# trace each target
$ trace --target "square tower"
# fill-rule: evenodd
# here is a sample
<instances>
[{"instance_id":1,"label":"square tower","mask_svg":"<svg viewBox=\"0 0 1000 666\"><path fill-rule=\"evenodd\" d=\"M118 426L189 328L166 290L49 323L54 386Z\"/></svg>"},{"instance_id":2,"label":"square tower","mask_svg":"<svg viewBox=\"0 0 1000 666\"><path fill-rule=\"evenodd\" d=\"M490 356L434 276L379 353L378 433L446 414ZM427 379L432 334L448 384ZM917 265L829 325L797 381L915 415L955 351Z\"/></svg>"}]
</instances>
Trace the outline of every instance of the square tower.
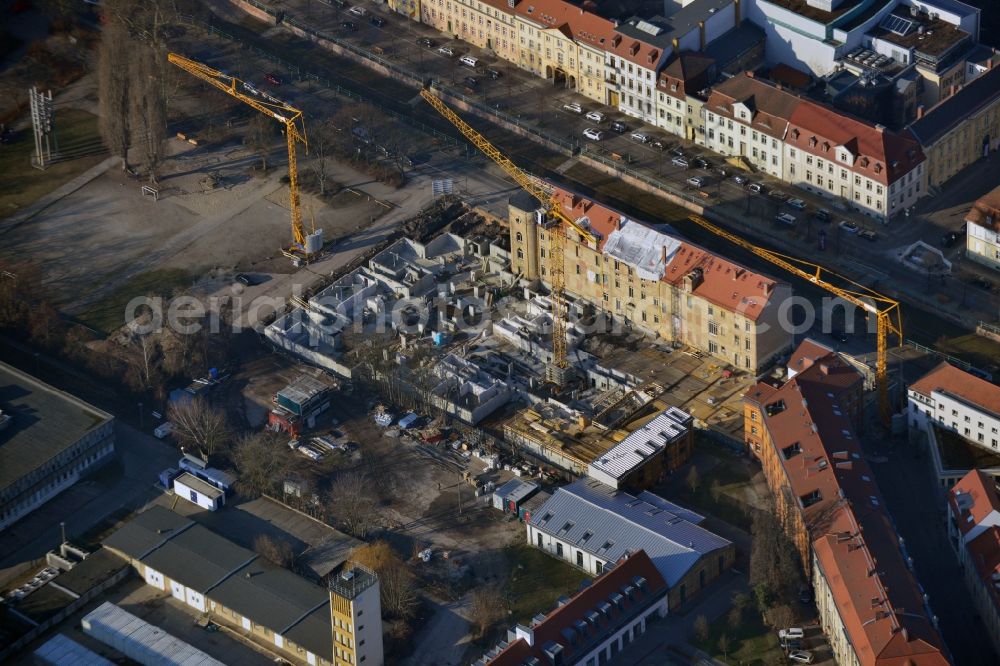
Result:
<instances>
[{"instance_id":1,"label":"square tower","mask_svg":"<svg viewBox=\"0 0 1000 666\"><path fill-rule=\"evenodd\" d=\"M366 567L348 562L339 574L332 578L329 583L333 648L332 666L382 666L384 662L379 582L376 574Z\"/></svg>"}]
</instances>

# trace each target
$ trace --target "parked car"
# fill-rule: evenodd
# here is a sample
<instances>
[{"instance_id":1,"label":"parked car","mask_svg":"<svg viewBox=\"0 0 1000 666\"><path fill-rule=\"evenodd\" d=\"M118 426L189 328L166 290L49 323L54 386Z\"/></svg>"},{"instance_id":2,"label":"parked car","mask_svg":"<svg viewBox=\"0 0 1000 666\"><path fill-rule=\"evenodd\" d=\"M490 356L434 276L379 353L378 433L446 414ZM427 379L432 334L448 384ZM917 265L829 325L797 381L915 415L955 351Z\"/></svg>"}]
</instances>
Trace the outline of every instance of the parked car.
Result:
<instances>
[{"instance_id":1,"label":"parked car","mask_svg":"<svg viewBox=\"0 0 1000 666\"><path fill-rule=\"evenodd\" d=\"M834 340L841 343L847 343L849 338L847 334L843 330L838 328L833 328L830 333L830 337ZM805 600L804 603L808 603Z\"/></svg>"},{"instance_id":2,"label":"parked car","mask_svg":"<svg viewBox=\"0 0 1000 666\"><path fill-rule=\"evenodd\" d=\"M790 651L801 650L804 648L804 644L802 640L791 639L782 642L780 644L783 650L787 652Z\"/></svg>"},{"instance_id":3,"label":"parked car","mask_svg":"<svg viewBox=\"0 0 1000 666\"><path fill-rule=\"evenodd\" d=\"M491 68L488 68L486 71L492 80L499 80L502 76L502 72L499 70Z\"/></svg>"},{"instance_id":4,"label":"parked car","mask_svg":"<svg viewBox=\"0 0 1000 666\"><path fill-rule=\"evenodd\" d=\"M840 229L850 234L855 234L859 231L859 226L855 222L848 220L842 220L839 224Z\"/></svg>"},{"instance_id":5,"label":"parked car","mask_svg":"<svg viewBox=\"0 0 1000 666\"><path fill-rule=\"evenodd\" d=\"M701 169L706 169L708 166L708 161L701 157L693 159L692 165L696 168Z\"/></svg>"},{"instance_id":6,"label":"parked car","mask_svg":"<svg viewBox=\"0 0 1000 666\"><path fill-rule=\"evenodd\" d=\"M650 140L648 136L640 132L633 132L630 136L631 139L640 143L646 143Z\"/></svg>"},{"instance_id":7,"label":"parked car","mask_svg":"<svg viewBox=\"0 0 1000 666\"><path fill-rule=\"evenodd\" d=\"M804 639L804 632L803 628L793 627L791 628L779 629L779 639L785 640L786 639Z\"/></svg>"},{"instance_id":8,"label":"parked car","mask_svg":"<svg viewBox=\"0 0 1000 666\"><path fill-rule=\"evenodd\" d=\"M941 241L942 247L949 248L953 246L960 240L961 236L958 232L949 232L944 234Z\"/></svg>"},{"instance_id":9,"label":"parked car","mask_svg":"<svg viewBox=\"0 0 1000 666\"><path fill-rule=\"evenodd\" d=\"M813 599L813 590L808 584L804 583L799 586L799 600L803 603L810 603ZM798 649L797 647L792 649Z\"/></svg>"},{"instance_id":10,"label":"parked car","mask_svg":"<svg viewBox=\"0 0 1000 666\"><path fill-rule=\"evenodd\" d=\"M357 30L357 26L354 22L350 21L343 21L340 26L345 30L349 32L354 32Z\"/></svg>"},{"instance_id":11,"label":"parked car","mask_svg":"<svg viewBox=\"0 0 1000 666\"><path fill-rule=\"evenodd\" d=\"M703 187L705 183L705 179L699 176L689 177L686 182L690 185L694 187L699 188Z\"/></svg>"},{"instance_id":12,"label":"parked car","mask_svg":"<svg viewBox=\"0 0 1000 666\"><path fill-rule=\"evenodd\" d=\"M590 120L599 123L605 122L606 116L602 112L594 110L596 111L590 111L586 113L585 117Z\"/></svg>"},{"instance_id":13,"label":"parked car","mask_svg":"<svg viewBox=\"0 0 1000 666\"><path fill-rule=\"evenodd\" d=\"M235 277L236 281L247 286L252 286L258 284L259 282L256 277L250 275L245 273L237 273Z\"/></svg>"},{"instance_id":14,"label":"parked car","mask_svg":"<svg viewBox=\"0 0 1000 666\"><path fill-rule=\"evenodd\" d=\"M683 168L688 168L689 164L686 158L682 157L674 157L670 162L675 166Z\"/></svg>"},{"instance_id":15,"label":"parked car","mask_svg":"<svg viewBox=\"0 0 1000 666\"><path fill-rule=\"evenodd\" d=\"M562 108L567 111L577 114L583 114L584 110L580 104L575 102L571 102L569 103L565 103Z\"/></svg>"},{"instance_id":16,"label":"parked car","mask_svg":"<svg viewBox=\"0 0 1000 666\"><path fill-rule=\"evenodd\" d=\"M425 37L423 38L419 38L416 43L420 46L430 49L435 45L431 39Z\"/></svg>"},{"instance_id":17,"label":"parked car","mask_svg":"<svg viewBox=\"0 0 1000 666\"><path fill-rule=\"evenodd\" d=\"M715 169L716 173L720 175L722 178L726 178L730 176L730 171L726 167L720 166Z\"/></svg>"},{"instance_id":18,"label":"parked car","mask_svg":"<svg viewBox=\"0 0 1000 666\"><path fill-rule=\"evenodd\" d=\"M480 81L474 77L465 77L464 82L467 87L474 89L478 88Z\"/></svg>"},{"instance_id":19,"label":"parked car","mask_svg":"<svg viewBox=\"0 0 1000 666\"><path fill-rule=\"evenodd\" d=\"M614 120L610 126L612 130L620 134L628 131L628 127L625 122L618 120Z\"/></svg>"},{"instance_id":20,"label":"parked car","mask_svg":"<svg viewBox=\"0 0 1000 666\"><path fill-rule=\"evenodd\" d=\"M972 285L987 291L992 291L993 285L989 280L980 276L973 276L969 281Z\"/></svg>"},{"instance_id":21,"label":"parked car","mask_svg":"<svg viewBox=\"0 0 1000 666\"><path fill-rule=\"evenodd\" d=\"M265 80L273 85L278 86L283 85L283 80L275 73L266 73L264 76Z\"/></svg>"},{"instance_id":22,"label":"parked car","mask_svg":"<svg viewBox=\"0 0 1000 666\"><path fill-rule=\"evenodd\" d=\"M372 25L381 28L386 25L386 20L380 17L376 16L372 16L369 21Z\"/></svg>"},{"instance_id":23,"label":"parked car","mask_svg":"<svg viewBox=\"0 0 1000 666\"><path fill-rule=\"evenodd\" d=\"M347 11L356 16L362 17L367 14L366 10L360 6L353 6Z\"/></svg>"},{"instance_id":24,"label":"parked car","mask_svg":"<svg viewBox=\"0 0 1000 666\"><path fill-rule=\"evenodd\" d=\"M821 209L815 212L814 218L819 222L825 224L830 222L832 218L830 212L825 209Z\"/></svg>"},{"instance_id":25,"label":"parked car","mask_svg":"<svg viewBox=\"0 0 1000 666\"><path fill-rule=\"evenodd\" d=\"M455 55L454 50L446 46L442 46L437 49L438 53L448 57L452 57Z\"/></svg>"},{"instance_id":26,"label":"parked car","mask_svg":"<svg viewBox=\"0 0 1000 666\"><path fill-rule=\"evenodd\" d=\"M794 216L788 213L782 213L777 215L775 219L778 223L790 226L794 226L798 220Z\"/></svg>"},{"instance_id":27,"label":"parked car","mask_svg":"<svg viewBox=\"0 0 1000 666\"><path fill-rule=\"evenodd\" d=\"M753 183L749 185L748 189L751 193L756 194L765 194L766 190L765 186L761 183Z\"/></svg>"},{"instance_id":28,"label":"parked car","mask_svg":"<svg viewBox=\"0 0 1000 666\"><path fill-rule=\"evenodd\" d=\"M805 210L806 204L804 200L796 198L787 201L787 205L798 210Z\"/></svg>"},{"instance_id":29,"label":"parked car","mask_svg":"<svg viewBox=\"0 0 1000 666\"><path fill-rule=\"evenodd\" d=\"M476 68L478 64L478 59L470 55L464 55L458 60L461 64L472 68Z\"/></svg>"},{"instance_id":30,"label":"parked car","mask_svg":"<svg viewBox=\"0 0 1000 666\"><path fill-rule=\"evenodd\" d=\"M815 658L811 652L804 650L798 650L789 653L788 658L792 661L799 663L811 664Z\"/></svg>"},{"instance_id":31,"label":"parked car","mask_svg":"<svg viewBox=\"0 0 1000 666\"><path fill-rule=\"evenodd\" d=\"M773 190L768 193L769 197L777 201L781 202L785 202L789 199L788 195L778 190Z\"/></svg>"},{"instance_id":32,"label":"parked car","mask_svg":"<svg viewBox=\"0 0 1000 666\"><path fill-rule=\"evenodd\" d=\"M653 140L650 145L655 148L661 151L665 151L669 149L669 144L661 140Z\"/></svg>"},{"instance_id":33,"label":"parked car","mask_svg":"<svg viewBox=\"0 0 1000 666\"><path fill-rule=\"evenodd\" d=\"M744 186L748 183L748 179L744 176L737 174L732 177L733 181L739 185Z\"/></svg>"},{"instance_id":34,"label":"parked car","mask_svg":"<svg viewBox=\"0 0 1000 666\"><path fill-rule=\"evenodd\" d=\"M584 136L591 140L596 141L601 141L603 138L603 132L596 128L586 128L583 132Z\"/></svg>"},{"instance_id":35,"label":"parked car","mask_svg":"<svg viewBox=\"0 0 1000 666\"><path fill-rule=\"evenodd\" d=\"M876 241L878 237L877 233L874 231L869 229L865 229L858 232L858 237L866 240L872 242Z\"/></svg>"}]
</instances>

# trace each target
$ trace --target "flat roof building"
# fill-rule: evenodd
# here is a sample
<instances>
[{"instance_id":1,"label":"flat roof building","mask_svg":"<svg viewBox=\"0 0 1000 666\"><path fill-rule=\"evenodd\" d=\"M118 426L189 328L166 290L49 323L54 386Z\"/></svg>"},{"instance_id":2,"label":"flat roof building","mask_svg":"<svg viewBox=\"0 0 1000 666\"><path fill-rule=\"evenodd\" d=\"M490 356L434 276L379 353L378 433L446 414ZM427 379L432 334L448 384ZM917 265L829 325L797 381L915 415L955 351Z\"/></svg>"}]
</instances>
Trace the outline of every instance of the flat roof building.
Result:
<instances>
[{"instance_id":1,"label":"flat roof building","mask_svg":"<svg viewBox=\"0 0 1000 666\"><path fill-rule=\"evenodd\" d=\"M252 551L241 547L191 520L160 506L155 506L133 518L104 541L105 547L127 559L148 584L166 592L198 611L208 613L220 623L250 631L255 640L274 645L272 649L293 663L314 666L337 666L360 663L360 656L367 656L365 663L382 664L381 616L377 582L357 592L360 597L345 600L336 584L327 590L285 569L275 566ZM356 610L366 613L364 623L358 626L346 621L347 613ZM334 617L340 619L335 635L332 623ZM345 571L359 569L351 564Z\"/></svg>"},{"instance_id":2,"label":"flat roof building","mask_svg":"<svg viewBox=\"0 0 1000 666\"><path fill-rule=\"evenodd\" d=\"M113 458L115 445L113 416L71 395L46 384L4 363L0 363L0 412L5 424L0 430L0 531L69 487Z\"/></svg>"}]
</instances>

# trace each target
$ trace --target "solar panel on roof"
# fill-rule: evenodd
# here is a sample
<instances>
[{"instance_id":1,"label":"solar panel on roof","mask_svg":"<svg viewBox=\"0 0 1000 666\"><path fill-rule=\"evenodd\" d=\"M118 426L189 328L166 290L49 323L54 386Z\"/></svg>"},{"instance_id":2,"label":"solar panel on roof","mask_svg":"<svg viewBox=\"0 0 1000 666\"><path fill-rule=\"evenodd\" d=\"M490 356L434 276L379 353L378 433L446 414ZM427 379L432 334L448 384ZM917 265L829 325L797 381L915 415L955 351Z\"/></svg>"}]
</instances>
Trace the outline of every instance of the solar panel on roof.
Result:
<instances>
[{"instance_id":1,"label":"solar panel on roof","mask_svg":"<svg viewBox=\"0 0 1000 666\"><path fill-rule=\"evenodd\" d=\"M893 14L889 14L881 23L881 27L897 35L904 36L908 34L913 28L914 22L908 19Z\"/></svg>"},{"instance_id":2,"label":"solar panel on roof","mask_svg":"<svg viewBox=\"0 0 1000 666\"><path fill-rule=\"evenodd\" d=\"M646 33L654 36L660 34L663 29L656 25L643 20L641 20L636 24L636 28Z\"/></svg>"}]
</instances>

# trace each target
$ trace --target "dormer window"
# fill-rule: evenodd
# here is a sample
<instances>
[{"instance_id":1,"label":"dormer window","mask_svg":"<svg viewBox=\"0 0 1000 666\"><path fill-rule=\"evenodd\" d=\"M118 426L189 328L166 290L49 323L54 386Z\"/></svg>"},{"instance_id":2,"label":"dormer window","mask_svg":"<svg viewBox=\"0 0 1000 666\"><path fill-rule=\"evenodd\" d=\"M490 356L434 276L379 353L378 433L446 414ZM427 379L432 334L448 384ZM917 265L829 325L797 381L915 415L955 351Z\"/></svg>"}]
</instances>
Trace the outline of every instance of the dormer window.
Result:
<instances>
[{"instance_id":1,"label":"dormer window","mask_svg":"<svg viewBox=\"0 0 1000 666\"><path fill-rule=\"evenodd\" d=\"M798 139L800 135L800 131L797 129L793 129L792 133L793 139Z\"/></svg>"},{"instance_id":2,"label":"dormer window","mask_svg":"<svg viewBox=\"0 0 1000 666\"><path fill-rule=\"evenodd\" d=\"M810 138L809 142L809 146L812 148L816 147L817 143L818 143L817 138L814 136Z\"/></svg>"},{"instance_id":3,"label":"dormer window","mask_svg":"<svg viewBox=\"0 0 1000 666\"><path fill-rule=\"evenodd\" d=\"M874 169L874 170L876 174L881 173L883 167L881 163L876 163Z\"/></svg>"},{"instance_id":4,"label":"dormer window","mask_svg":"<svg viewBox=\"0 0 1000 666\"><path fill-rule=\"evenodd\" d=\"M640 47L638 42L634 42L630 47L629 52L631 56L635 56L638 51Z\"/></svg>"}]
</instances>

